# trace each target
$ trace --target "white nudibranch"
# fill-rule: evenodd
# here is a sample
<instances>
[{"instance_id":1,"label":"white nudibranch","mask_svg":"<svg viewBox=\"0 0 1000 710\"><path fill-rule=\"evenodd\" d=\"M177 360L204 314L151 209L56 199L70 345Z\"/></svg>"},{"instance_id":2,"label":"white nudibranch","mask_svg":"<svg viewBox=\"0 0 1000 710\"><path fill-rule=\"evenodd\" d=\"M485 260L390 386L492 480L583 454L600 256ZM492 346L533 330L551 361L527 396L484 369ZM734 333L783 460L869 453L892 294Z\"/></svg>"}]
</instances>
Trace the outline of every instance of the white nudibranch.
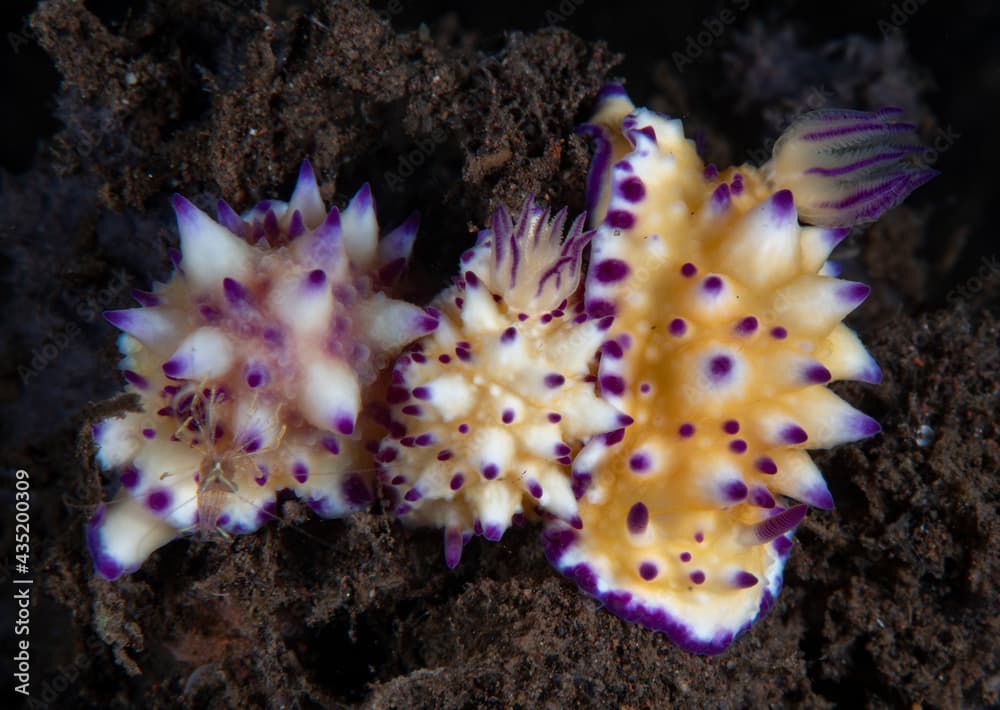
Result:
<instances>
[{"instance_id":1,"label":"white nudibranch","mask_svg":"<svg viewBox=\"0 0 1000 710\"><path fill-rule=\"evenodd\" d=\"M305 161L290 202L263 201L242 216L219 200L217 222L180 195L173 199L180 236L180 251L171 280L134 294L141 308L106 312L105 317L123 332L118 342L128 391L138 395L142 410L102 421L93 427L99 465L119 473L120 489L114 500L101 506L88 524L87 539L98 574L110 580L137 569L155 549L185 532L251 533L274 516L277 492L288 488L322 517L336 517L367 506L372 496L373 463L370 440L378 430L361 415L380 372L407 343L434 330L438 321L423 309L385 295L407 262L418 224L414 217L380 240L371 191L364 185L344 211L325 209L311 164Z\"/></svg>"}]
</instances>

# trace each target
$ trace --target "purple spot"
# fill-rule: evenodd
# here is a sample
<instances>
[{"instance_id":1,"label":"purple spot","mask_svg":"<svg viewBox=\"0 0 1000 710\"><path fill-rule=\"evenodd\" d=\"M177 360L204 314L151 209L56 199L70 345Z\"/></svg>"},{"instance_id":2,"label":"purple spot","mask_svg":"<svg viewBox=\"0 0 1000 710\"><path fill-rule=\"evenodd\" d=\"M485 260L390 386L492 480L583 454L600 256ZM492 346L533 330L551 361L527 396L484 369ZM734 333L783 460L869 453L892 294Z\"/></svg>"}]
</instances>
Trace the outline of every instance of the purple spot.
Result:
<instances>
[{"instance_id":1,"label":"purple spot","mask_svg":"<svg viewBox=\"0 0 1000 710\"><path fill-rule=\"evenodd\" d=\"M503 410L501 419L504 424L511 424L515 418L515 414L513 410L509 408Z\"/></svg>"},{"instance_id":2,"label":"purple spot","mask_svg":"<svg viewBox=\"0 0 1000 710\"><path fill-rule=\"evenodd\" d=\"M674 318L670 323L668 328L671 335L678 337L683 336L687 330L687 324L683 318Z\"/></svg>"},{"instance_id":3,"label":"purple spot","mask_svg":"<svg viewBox=\"0 0 1000 710\"><path fill-rule=\"evenodd\" d=\"M683 264L680 270L682 276L689 278L694 276L697 272L697 267L692 263L688 262Z\"/></svg>"},{"instance_id":4,"label":"purple spot","mask_svg":"<svg viewBox=\"0 0 1000 710\"><path fill-rule=\"evenodd\" d=\"M633 203L642 200L646 192L644 184L640 178L633 176L627 178L620 183L619 188L622 195L626 200Z\"/></svg>"},{"instance_id":5,"label":"purple spot","mask_svg":"<svg viewBox=\"0 0 1000 710\"><path fill-rule=\"evenodd\" d=\"M696 430L694 425L690 423L684 423L679 427L678 432L681 437L688 438L694 435Z\"/></svg>"},{"instance_id":6,"label":"purple spot","mask_svg":"<svg viewBox=\"0 0 1000 710\"><path fill-rule=\"evenodd\" d=\"M184 360L176 359L172 359L165 362L162 367L164 374L168 377L175 378L181 375L185 368Z\"/></svg>"},{"instance_id":7,"label":"purple spot","mask_svg":"<svg viewBox=\"0 0 1000 710\"><path fill-rule=\"evenodd\" d=\"M598 330L603 332L610 329L614 322L614 316L605 316L599 320L597 326Z\"/></svg>"},{"instance_id":8,"label":"purple spot","mask_svg":"<svg viewBox=\"0 0 1000 710\"><path fill-rule=\"evenodd\" d=\"M468 424L464 423L460 424L458 428L458 432L462 434L467 434L469 430L469 428Z\"/></svg>"},{"instance_id":9,"label":"purple spot","mask_svg":"<svg viewBox=\"0 0 1000 710\"><path fill-rule=\"evenodd\" d=\"M310 287L317 288L322 286L326 281L326 273L321 269L317 269L310 271L307 277L307 282Z\"/></svg>"},{"instance_id":10,"label":"purple spot","mask_svg":"<svg viewBox=\"0 0 1000 710\"><path fill-rule=\"evenodd\" d=\"M728 208L731 201L730 190L728 185L722 182L714 191L710 200L711 208L716 211L722 211Z\"/></svg>"},{"instance_id":11,"label":"purple spot","mask_svg":"<svg viewBox=\"0 0 1000 710\"><path fill-rule=\"evenodd\" d=\"M401 410L404 415L418 417L422 415L422 410L420 406L411 404L409 405L404 405Z\"/></svg>"},{"instance_id":12,"label":"purple spot","mask_svg":"<svg viewBox=\"0 0 1000 710\"><path fill-rule=\"evenodd\" d=\"M737 439L729 443L729 449L734 453L738 454L742 454L746 452L748 448L747 442L741 439Z\"/></svg>"},{"instance_id":13,"label":"purple spot","mask_svg":"<svg viewBox=\"0 0 1000 710\"><path fill-rule=\"evenodd\" d=\"M427 360L426 356L419 352L413 352L411 356L412 361L421 364L426 364Z\"/></svg>"},{"instance_id":14,"label":"purple spot","mask_svg":"<svg viewBox=\"0 0 1000 710\"><path fill-rule=\"evenodd\" d=\"M441 461L445 461L449 460L453 457L453 453L447 449L442 449L437 455L437 460Z\"/></svg>"},{"instance_id":15,"label":"purple spot","mask_svg":"<svg viewBox=\"0 0 1000 710\"><path fill-rule=\"evenodd\" d=\"M822 365L817 364L807 367L804 374L805 376L805 380L810 383L821 384L829 382L832 378L830 371Z\"/></svg>"},{"instance_id":16,"label":"purple spot","mask_svg":"<svg viewBox=\"0 0 1000 710\"><path fill-rule=\"evenodd\" d=\"M402 504L395 509L395 514L398 518L405 515L412 511L413 507L408 504Z\"/></svg>"},{"instance_id":17,"label":"purple spot","mask_svg":"<svg viewBox=\"0 0 1000 710\"><path fill-rule=\"evenodd\" d=\"M496 464L490 463L481 468L481 471L484 477L488 480L492 480L496 479L499 474L499 470Z\"/></svg>"},{"instance_id":18,"label":"purple spot","mask_svg":"<svg viewBox=\"0 0 1000 710\"><path fill-rule=\"evenodd\" d=\"M723 280L718 276L713 275L708 277L703 281L702 286L703 290L714 296L721 292L723 285Z\"/></svg>"},{"instance_id":19,"label":"purple spot","mask_svg":"<svg viewBox=\"0 0 1000 710\"><path fill-rule=\"evenodd\" d=\"M557 388L562 386L565 382L565 378L562 374L556 373L551 373L545 376L544 381L547 388Z\"/></svg>"},{"instance_id":20,"label":"purple spot","mask_svg":"<svg viewBox=\"0 0 1000 710\"><path fill-rule=\"evenodd\" d=\"M567 456L571 453L571 449L566 443L560 442L555 445L554 450L554 455L561 457Z\"/></svg>"},{"instance_id":21,"label":"purple spot","mask_svg":"<svg viewBox=\"0 0 1000 710\"><path fill-rule=\"evenodd\" d=\"M304 462L300 461L296 461L293 465L292 470L293 476L298 483L303 484L308 480L308 468Z\"/></svg>"},{"instance_id":22,"label":"purple spot","mask_svg":"<svg viewBox=\"0 0 1000 710\"><path fill-rule=\"evenodd\" d=\"M131 370L124 370L123 374L126 380L134 386L140 389L145 389L148 387L148 383L145 378Z\"/></svg>"},{"instance_id":23,"label":"purple spot","mask_svg":"<svg viewBox=\"0 0 1000 710\"><path fill-rule=\"evenodd\" d=\"M455 354L457 358L463 362L468 362L471 358L471 354L469 350L461 347L456 347Z\"/></svg>"},{"instance_id":24,"label":"purple spot","mask_svg":"<svg viewBox=\"0 0 1000 710\"><path fill-rule=\"evenodd\" d=\"M803 500L813 506L822 510L830 510L834 508L834 501L831 494L825 485L821 484L806 492L803 496Z\"/></svg>"},{"instance_id":25,"label":"purple spot","mask_svg":"<svg viewBox=\"0 0 1000 710\"><path fill-rule=\"evenodd\" d=\"M150 510L158 513L164 511L170 505L172 497L168 490L158 489L151 492L148 496L146 502Z\"/></svg>"},{"instance_id":26,"label":"purple spot","mask_svg":"<svg viewBox=\"0 0 1000 710\"><path fill-rule=\"evenodd\" d=\"M702 543L704 540L704 535L701 531L697 531L694 536L694 540L698 543Z\"/></svg>"},{"instance_id":27,"label":"purple spot","mask_svg":"<svg viewBox=\"0 0 1000 710\"><path fill-rule=\"evenodd\" d=\"M608 340L603 343L601 349L604 355L613 359L620 359L624 354L620 345L615 340Z\"/></svg>"},{"instance_id":28,"label":"purple spot","mask_svg":"<svg viewBox=\"0 0 1000 710\"><path fill-rule=\"evenodd\" d=\"M777 192L770 199L772 214L776 220L786 220L795 216L795 209L793 196L790 190L785 189Z\"/></svg>"},{"instance_id":29,"label":"purple spot","mask_svg":"<svg viewBox=\"0 0 1000 710\"><path fill-rule=\"evenodd\" d=\"M736 326L735 329L736 334L745 336L753 334L758 329L758 321L756 317L752 316L744 317Z\"/></svg>"},{"instance_id":30,"label":"purple spot","mask_svg":"<svg viewBox=\"0 0 1000 710\"><path fill-rule=\"evenodd\" d=\"M517 334L517 330L512 326L504 330L505 331L501 334L500 341L501 343L506 344L512 343L516 338Z\"/></svg>"},{"instance_id":31,"label":"purple spot","mask_svg":"<svg viewBox=\"0 0 1000 710\"><path fill-rule=\"evenodd\" d=\"M412 390L412 395L417 399L425 401L429 400L431 398L431 394L430 389L424 386L418 386Z\"/></svg>"},{"instance_id":32,"label":"purple spot","mask_svg":"<svg viewBox=\"0 0 1000 710\"><path fill-rule=\"evenodd\" d=\"M635 534L640 534L645 531L649 521L649 514L648 509L645 504L641 502L636 502L630 509L627 515L627 527L630 533Z\"/></svg>"},{"instance_id":33,"label":"purple spot","mask_svg":"<svg viewBox=\"0 0 1000 710\"><path fill-rule=\"evenodd\" d=\"M142 431L142 435L147 439L151 439L155 438L156 433L154 429L148 428L144 428Z\"/></svg>"},{"instance_id":34,"label":"purple spot","mask_svg":"<svg viewBox=\"0 0 1000 710\"><path fill-rule=\"evenodd\" d=\"M533 481L529 481L528 490L531 496L537 499L541 498L543 494L543 490L541 485L537 481L531 480Z\"/></svg>"},{"instance_id":35,"label":"purple spot","mask_svg":"<svg viewBox=\"0 0 1000 710\"><path fill-rule=\"evenodd\" d=\"M548 421L553 424L558 423L562 420L562 416L557 413L549 413L547 416Z\"/></svg>"},{"instance_id":36,"label":"purple spot","mask_svg":"<svg viewBox=\"0 0 1000 710\"><path fill-rule=\"evenodd\" d=\"M432 433L424 433L417 436L414 440L414 444L419 447L424 447L429 446L433 443L435 439Z\"/></svg>"},{"instance_id":37,"label":"purple spot","mask_svg":"<svg viewBox=\"0 0 1000 710\"><path fill-rule=\"evenodd\" d=\"M859 413L852 417L851 425L851 429L857 437L862 438L872 436L881 432L881 426L875 419Z\"/></svg>"},{"instance_id":38,"label":"purple spot","mask_svg":"<svg viewBox=\"0 0 1000 710\"><path fill-rule=\"evenodd\" d=\"M464 483L464 475L461 473L457 473L453 475L450 481L450 490L456 491L460 489Z\"/></svg>"},{"instance_id":39,"label":"purple spot","mask_svg":"<svg viewBox=\"0 0 1000 710\"><path fill-rule=\"evenodd\" d=\"M604 435L604 439L605 445L610 447L619 443L623 440L625 431L623 428L609 432Z\"/></svg>"},{"instance_id":40,"label":"purple spot","mask_svg":"<svg viewBox=\"0 0 1000 710\"><path fill-rule=\"evenodd\" d=\"M776 505L776 501L767 489L761 486L755 486L750 490L749 501L752 505L764 508L772 508Z\"/></svg>"},{"instance_id":41,"label":"purple spot","mask_svg":"<svg viewBox=\"0 0 1000 710\"><path fill-rule=\"evenodd\" d=\"M870 294L870 287L864 284L858 283L846 283L838 289L838 296L843 300L851 304L860 304Z\"/></svg>"},{"instance_id":42,"label":"purple spot","mask_svg":"<svg viewBox=\"0 0 1000 710\"><path fill-rule=\"evenodd\" d=\"M643 382L640 386L640 392L646 394L650 392L651 390L651 386L648 382Z\"/></svg>"},{"instance_id":43,"label":"purple spot","mask_svg":"<svg viewBox=\"0 0 1000 710\"><path fill-rule=\"evenodd\" d=\"M680 553L679 558L681 562L686 563L690 562L693 556L688 552L684 552Z\"/></svg>"},{"instance_id":44,"label":"purple spot","mask_svg":"<svg viewBox=\"0 0 1000 710\"><path fill-rule=\"evenodd\" d=\"M733 195L736 196L740 195L743 191L744 187L743 182L743 178L740 173L736 173L733 177L731 185L731 190Z\"/></svg>"},{"instance_id":45,"label":"purple spot","mask_svg":"<svg viewBox=\"0 0 1000 710\"><path fill-rule=\"evenodd\" d=\"M739 571L734 577L732 583L734 587L742 589L750 588L756 586L758 583L758 578L752 574L746 571Z\"/></svg>"},{"instance_id":46,"label":"purple spot","mask_svg":"<svg viewBox=\"0 0 1000 710\"><path fill-rule=\"evenodd\" d=\"M632 131L632 133L644 135L646 137L655 142L656 140L656 136L654 128L651 126L646 126Z\"/></svg>"},{"instance_id":47,"label":"purple spot","mask_svg":"<svg viewBox=\"0 0 1000 710\"><path fill-rule=\"evenodd\" d=\"M710 359L708 367L709 374L712 379L717 381L725 378L729 376L733 367L733 361L728 355L717 355Z\"/></svg>"},{"instance_id":48,"label":"purple spot","mask_svg":"<svg viewBox=\"0 0 1000 710\"><path fill-rule=\"evenodd\" d=\"M773 475L777 473L777 468L776 464L772 458L766 456L762 456L756 460L754 464L758 471L764 474Z\"/></svg>"},{"instance_id":49,"label":"purple spot","mask_svg":"<svg viewBox=\"0 0 1000 710\"><path fill-rule=\"evenodd\" d=\"M774 540L772 544L775 550L780 557L786 557L793 544L787 537L779 536Z\"/></svg>"},{"instance_id":50,"label":"purple spot","mask_svg":"<svg viewBox=\"0 0 1000 710\"><path fill-rule=\"evenodd\" d=\"M641 473L648 471L651 465L650 457L646 454L641 452L637 452L632 455L629 460L630 469L634 472Z\"/></svg>"},{"instance_id":51,"label":"purple spot","mask_svg":"<svg viewBox=\"0 0 1000 710\"><path fill-rule=\"evenodd\" d=\"M390 463L396 459L398 455L398 450L388 445L380 450L377 457L377 461L381 463Z\"/></svg>"},{"instance_id":52,"label":"purple spot","mask_svg":"<svg viewBox=\"0 0 1000 710\"><path fill-rule=\"evenodd\" d=\"M334 423L336 431L337 431L343 435L348 436L353 434L355 426L354 417L347 415L341 415L336 418Z\"/></svg>"},{"instance_id":53,"label":"purple spot","mask_svg":"<svg viewBox=\"0 0 1000 710\"><path fill-rule=\"evenodd\" d=\"M658 568L653 562L643 561L639 567L639 573L641 578L646 581L650 581L654 579L658 576Z\"/></svg>"},{"instance_id":54,"label":"purple spot","mask_svg":"<svg viewBox=\"0 0 1000 710\"><path fill-rule=\"evenodd\" d=\"M690 579L694 584L699 585L704 584L706 577L704 572L700 570L695 570L689 575Z\"/></svg>"},{"instance_id":55,"label":"purple spot","mask_svg":"<svg viewBox=\"0 0 1000 710\"><path fill-rule=\"evenodd\" d=\"M137 468L132 464L128 464L121 473L119 477L122 485L126 488L131 489L138 485L140 477L140 474Z\"/></svg>"},{"instance_id":56,"label":"purple spot","mask_svg":"<svg viewBox=\"0 0 1000 710\"><path fill-rule=\"evenodd\" d=\"M571 485L575 497L578 501L589 487L592 481L592 477L591 474L582 472L573 472L572 476Z\"/></svg>"},{"instance_id":57,"label":"purple spot","mask_svg":"<svg viewBox=\"0 0 1000 710\"><path fill-rule=\"evenodd\" d=\"M777 326L772 328L770 332L771 336L776 339L784 339L788 336L787 330L781 326Z\"/></svg>"},{"instance_id":58,"label":"purple spot","mask_svg":"<svg viewBox=\"0 0 1000 710\"><path fill-rule=\"evenodd\" d=\"M625 390L625 382L623 378L617 375L605 375L600 378L601 389L603 393L619 396L623 395Z\"/></svg>"},{"instance_id":59,"label":"purple spot","mask_svg":"<svg viewBox=\"0 0 1000 710\"><path fill-rule=\"evenodd\" d=\"M237 307L245 305L249 302L249 293L246 287L238 281L231 278L227 277L223 279L223 289L225 297L231 306Z\"/></svg>"},{"instance_id":60,"label":"purple spot","mask_svg":"<svg viewBox=\"0 0 1000 710\"><path fill-rule=\"evenodd\" d=\"M723 497L729 501L734 502L744 500L748 494L748 488L744 482L736 480L723 485L722 489Z\"/></svg>"},{"instance_id":61,"label":"purple spot","mask_svg":"<svg viewBox=\"0 0 1000 710\"><path fill-rule=\"evenodd\" d=\"M724 432L731 435L735 435L739 432L740 428L739 422L736 420L728 420L724 422L723 427Z\"/></svg>"},{"instance_id":62,"label":"purple spot","mask_svg":"<svg viewBox=\"0 0 1000 710\"><path fill-rule=\"evenodd\" d=\"M808 436L805 430L800 427L800 426L792 424L785 427L782 431L780 435L781 440L785 443L793 445L802 444L808 440Z\"/></svg>"},{"instance_id":63,"label":"purple spot","mask_svg":"<svg viewBox=\"0 0 1000 710\"><path fill-rule=\"evenodd\" d=\"M483 537L489 541L494 542L498 542L502 537L505 529L502 525L496 524L487 524L483 531Z\"/></svg>"},{"instance_id":64,"label":"purple spot","mask_svg":"<svg viewBox=\"0 0 1000 710\"><path fill-rule=\"evenodd\" d=\"M627 276L630 270L626 262L619 259L605 259L597 264L595 268L595 276L600 283L610 283L622 280Z\"/></svg>"},{"instance_id":65,"label":"purple spot","mask_svg":"<svg viewBox=\"0 0 1000 710\"><path fill-rule=\"evenodd\" d=\"M703 174L704 178L709 181L715 180L719 175L717 167L713 164L709 164L704 167Z\"/></svg>"},{"instance_id":66,"label":"purple spot","mask_svg":"<svg viewBox=\"0 0 1000 710\"><path fill-rule=\"evenodd\" d=\"M416 487L412 487L414 488L409 489L404 496L404 500L408 502L414 502L419 501L422 497L422 493Z\"/></svg>"},{"instance_id":67,"label":"purple spot","mask_svg":"<svg viewBox=\"0 0 1000 710\"><path fill-rule=\"evenodd\" d=\"M598 299L587 302L587 314L592 318L601 318L615 315L616 311L615 305L609 301Z\"/></svg>"}]
</instances>

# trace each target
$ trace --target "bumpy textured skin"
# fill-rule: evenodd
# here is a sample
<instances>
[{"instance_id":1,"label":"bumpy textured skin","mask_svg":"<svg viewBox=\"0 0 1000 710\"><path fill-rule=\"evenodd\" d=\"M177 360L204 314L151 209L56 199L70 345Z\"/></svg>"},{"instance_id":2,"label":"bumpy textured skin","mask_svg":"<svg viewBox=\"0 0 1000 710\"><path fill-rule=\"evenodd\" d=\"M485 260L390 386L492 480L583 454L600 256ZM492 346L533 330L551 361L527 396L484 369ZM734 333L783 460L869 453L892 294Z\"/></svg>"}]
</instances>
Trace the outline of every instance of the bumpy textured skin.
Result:
<instances>
[{"instance_id":1,"label":"bumpy textured skin","mask_svg":"<svg viewBox=\"0 0 1000 710\"><path fill-rule=\"evenodd\" d=\"M881 381L879 368L842 319L866 298L868 287L834 278L825 259L848 230L799 226L795 196L751 166L721 171L705 166L678 121L634 106L619 86L602 91L595 117L583 130L598 140L587 193L597 225L586 288L586 312L593 318L613 319L605 338L622 346L600 357L598 381L602 397L635 420L631 426L590 441L572 463L582 528L550 520L544 535L545 552L554 565L619 616L665 633L681 647L697 653L718 653L771 607L781 587L783 565L792 545L791 535L810 505L828 510L834 504L825 482L805 450L831 447L878 433L879 425L826 389L831 380Z\"/></svg>"},{"instance_id":2,"label":"bumpy textured skin","mask_svg":"<svg viewBox=\"0 0 1000 710\"><path fill-rule=\"evenodd\" d=\"M397 362L387 396L391 412L390 435L384 440L378 456L384 480L398 493L397 514L407 523L444 528L446 563L453 568L459 561L463 545L476 533L496 542L511 523L545 514L578 526L576 499L569 478L570 458L584 440L596 434L619 428L629 421L597 396L594 380L595 355L611 322L587 317L577 290L581 268L581 252L592 233L581 231L581 217L561 240L565 211L552 218L529 198L515 220L502 207L493 217L491 229L481 232L476 246L462 256L462 276L432 304L442 316L437 330L411 347Z\"/></svg>"},{"instance_id":3,"label":"bumpy textured skin","mask_svg":"<svg viewBox=\"0 0 1000 710\"><path fill-rule=\"evenodd\" d=\"M379 372L411 341L435 329L438 320L416 306L389 298L383 290L404 268L417 230L413 218L380 241L373 200L365 185L344 212L324 209L311 165L304 162L291 202L265 201L241 217L220 200L217 222L180 196L173 197L182 248L173 257L176 267L169 282L135 294L141 308L106 313L107 320L123 331L118 342L129 392L138 393L143 411L107 420L93 427L101 467L119 473L121 488L114 501L99 508L88 526L87 537L97 572L108 580L137 569L153 550L186 531L249 533L273 516L276 491L289 488L323 517L337 517L370 503L373 463L359 416Z\"/></svg>"}]
</instances>

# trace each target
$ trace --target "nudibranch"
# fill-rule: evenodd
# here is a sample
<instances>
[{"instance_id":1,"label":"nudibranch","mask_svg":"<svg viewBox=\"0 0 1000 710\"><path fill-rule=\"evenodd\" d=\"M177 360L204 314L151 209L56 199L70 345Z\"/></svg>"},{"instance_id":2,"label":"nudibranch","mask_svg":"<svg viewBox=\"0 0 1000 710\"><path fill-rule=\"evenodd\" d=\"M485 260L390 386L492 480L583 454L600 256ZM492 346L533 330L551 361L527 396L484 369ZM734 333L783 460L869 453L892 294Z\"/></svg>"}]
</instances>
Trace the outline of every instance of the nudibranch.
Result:
<instances>
[{"instance_id":1,"label":"nudibranch","mask_svg":"<svg viewBox=\"0 0 1000 710\"><path fill-rule=\"evenodd\" d=\"M336 517L369 505L374 465L365 441L362 411L377 376L409 342L434 330L438 320L419 307L392 298L385 292L405 266L418 229L415 216L380 240L373 197L365 184L343 210L325 209L311 164L305 161L289 203L265 200L241 217L220 199L217 222L178 194L172 199L180 235L180 251L172 253L174 275L151 292L134 291L139 308L106 312L106 318L123 332L118 341L127 391L138 395L142 410L99 422L93 430L100 467L118 472L121 488L113 501L100 507L88 525L87 538L97 572L108 580L137 569L152 551L186 531L249 533L274 516L277 491L289 489L322 517Z\"/></svg>"},{"instance_id":2,"label":"nudibranch","mask_svg":"<svg viewBox=\"0 0 1000 710\"><path fill-rule=\"evenodd\" d=\"M577 528L557 518L548 522L542 541L549 561L617 615L665 633L680 646L696 653L717 654L771 607L779 592L793 533L809 506L830 510L834 500L808 452L875 435L880 426L826 388L834 379L879 383L881 372L855 334L840 321L867 297L868 286L835 278L827 257L855 223L873 219L934 174L906 162L916 148L913 126L897 122L891 109L870 114L830 111L806 115L777 142L773 162L760 170L747 165L722 171L704 164L678 121L633 105L620 87L608 87L600 96L595 116L583 130L596 138L596 151L588 186L588 201L597 225L585 287L588 316L608 321L597 379L601 395L635 423L589 441L573 462L574 487L579 493ZM800 227L799 218L819 226Z\"/></svg>"},{"instance_id":3,"label":"nudibranch","mask_svg":"<svg viewBox=\"0 0 1000 710\"><path fill-rule=\"evenodd\" d=\"M387 394L391 421L377 458L384 481L398 493L397 513L405 523L444 528L445 561L450 568L459 563L463 545L476 533L496 542L512 523L548 516L579 526L576 498L569 477L571 457L586 439L621 427L631 421L598 396L594 382L597 351L611 322L587 316L579 291L582 251L593 233L583 231L583 216L576 219L563 237L566 209L553 216L529 197L515 218L500 207L473 247L462 255L462 275L432 303L439 318L439 328L410 347L397 362Z\"/></svg>"}]
</instances>

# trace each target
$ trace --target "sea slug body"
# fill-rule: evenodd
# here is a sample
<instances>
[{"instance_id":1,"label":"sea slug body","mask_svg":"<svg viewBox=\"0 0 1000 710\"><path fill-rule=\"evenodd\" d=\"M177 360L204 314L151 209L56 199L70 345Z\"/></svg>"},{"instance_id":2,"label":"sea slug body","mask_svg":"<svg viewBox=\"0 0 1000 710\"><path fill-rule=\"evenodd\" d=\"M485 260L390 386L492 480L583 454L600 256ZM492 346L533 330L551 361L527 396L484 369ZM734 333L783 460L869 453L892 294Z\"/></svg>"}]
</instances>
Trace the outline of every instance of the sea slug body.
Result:
<instances>
[{"instance_id":1,"label":"sea slug body","mask_svg":"<svg viewBox=\"0 0 1000 710\"><path fill-rule=\"evenodd\" d=\"M598 396L594 385L595 353L603 346L620 351L619 343L608 339L605 322L586 316L578 290L582 251L592 233L582 231L582 217L577 219L562 238L565 210L553 216L529 198L514 219L502 207L493 217L490 228L480 233L476 246L462 256L462 276L432 303L441 314L439 328L405 351L396 364L388 394L392 423L378 455L383 480L398 493L397 515L406 523L444 528L445 560L450 568L458 564L464 544L476 534L497 541L512 523L545 515L577 525L577 504L569 474L569 462L584 440L600 433L619 429L630 421Z\"/></svg>"},{"instance_id":2,"label":"sea slug body","mask_svg":"<svg viewBox=\"0 0 1000 710\"><path fill-rule=\"evenodd\" d=\"M115 500L98 508L86 533L97 573L109 580L137 569L152 551L183 533L196 530L234 534L250 533L274 516L276 492L288 488L322 517L337 517L369 504L372 494L372 454L365 448L366 418L359 416L382 369L411 341L435 329L438 320L419 307L389 297L385 291L405 267L418 227L414 217L380 240L370 188L363 186L344 211L324 208L311 164L305 161L290 202L264 201L241 217L220 200L215 221L180 195L173 199L181 239L172 279L148 292L134 292L140 308L107 312L105 317L123 332L118 341L128 392L138 394L142 410L96 424L93 431L100 467L117 472L121 486Z\"/></svg>"},{"instance_id":3,"label":"sea slug body","mask_svg":"<svg viewBox=\"0 0 1000 710\"><path fill-rule=\"evenodd\" d=\"M603 398L635 420L619 434L592 438L572 462L580 524L549 520L542 540L550 562L615 614L667 634L676 644L696 653L717 654L771 607L781 588L783 566L792 546L792 534L810 506L829 510L834 500L806 449L826 448L876 434L880 425L830 392L826 385L835 379L879 383L880 369L842 319L868 296L868 286L834 278L825 260L853 223L874 218L932 175L909 166L885 111L870 115L831 112L803 117L777 145L774 162L761 171L748 165L721 171L705 166L677 120L634 106L619 86L602 91L594 119L584 128L598 143L587 192L596 229L586 284L586 313L611 321L605 338L630 346L599 360L598 383ZM858 152L883 157L849 170L835 170L834 162L849 166L861 161L829 144L845 135L865 135ZM803 205L817 226L800 226ZM812 155L829 174L810 169Z\"/></svg>"}]
</instances>

